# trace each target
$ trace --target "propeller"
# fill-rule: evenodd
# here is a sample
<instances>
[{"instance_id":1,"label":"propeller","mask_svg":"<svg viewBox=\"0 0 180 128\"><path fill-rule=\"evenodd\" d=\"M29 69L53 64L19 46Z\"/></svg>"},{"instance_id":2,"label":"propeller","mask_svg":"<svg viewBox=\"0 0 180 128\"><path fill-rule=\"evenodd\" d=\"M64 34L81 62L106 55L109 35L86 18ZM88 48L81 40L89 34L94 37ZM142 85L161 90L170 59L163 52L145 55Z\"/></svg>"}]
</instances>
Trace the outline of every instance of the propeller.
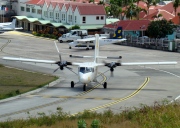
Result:
<instances>
[{"instance_id":1,"label":"propeller","mask_svg":"<svg viewBox=\"0 0 180 128\"><path fill-rule=\"evenodd\" d=\"M105 65L106 66L110 68L111 73L111 77L115 76L114 75L113 72L115 67L120 66L121 66L121 61L119 60L116 62L110 62L110 63L103 61L103 62Z\"/></svg>"},{"instance_id":2,"label":"propeller","mask_svg":"<svg viewBox=\"0 0 180 128\"><path fill-rule=\"evenodd\" d=\"M66 66L68 65L72 65L72 63L67 61L63 61L61 57L61 55L57 46L56 42L54 41L57 51L59 55L59 61L58 61L54 64L57 64L59 67L53 71L56 72L58 69L63 70L64 68L64 67L70 70L71 70L71 68Z\"/></svg>"}]
</instances>

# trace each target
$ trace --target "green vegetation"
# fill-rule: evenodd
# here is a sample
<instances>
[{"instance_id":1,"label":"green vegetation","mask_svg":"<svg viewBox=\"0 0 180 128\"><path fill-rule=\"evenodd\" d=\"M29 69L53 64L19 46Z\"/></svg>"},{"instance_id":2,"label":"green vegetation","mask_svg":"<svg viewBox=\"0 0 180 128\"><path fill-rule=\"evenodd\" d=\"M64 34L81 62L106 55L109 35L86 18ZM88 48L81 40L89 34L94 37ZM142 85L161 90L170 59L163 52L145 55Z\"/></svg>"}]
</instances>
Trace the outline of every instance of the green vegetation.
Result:
<instances>
[{"instance_id":1,"label":"green vegetation","mask_svg":"<svg viewBox=\"0 0 180 128\"><path fill-rule=\"evenodd\" d=\"M69 30L80 29L80 26L76 25L72 26Z\"/></svg>"},{"instance_id":2,"label":"green vegetation","mask_svg":"<svg viewBox=\"0 0 180 128\"><path fill-rule=\"evenodd\" d=\"M48 116L43 113L38 113L38 117L37 118L29 117L29 119L25 120L21 119L12 121L1 122L0 127L5 128L25 128L23 127L30 128L50 128L48 127L55 128L178 128L180 125L180 105L178 102L170 104L169 103L168 105L166 101L162 103L154 103L154 106L151 106L143 105L139 108L131 108L119 113L114 113L110 110L107 110L102 113L92 112L90 112L87 110L74 116L67 116L70 114L62 112L62 108L57 108L57 113Z\"/></svg>"},{"instance_id":3,"label":"green vegetation","mask_svg":"<svg viewBox=\"0 0 180 128\"><path fill-rule=\"evenodd\" d=\"M3 65L0 65L0 99L2 99L10 97L24 93L35 89L43 86L57 79L57 77L48 75L44 75L39 73L34 73L21 70L19 70L11 68L4 67Z\"/></svg>"},{"instance_id":4,"label":"green vegetation","mask_svg":"<svg viewBox=\"0 0 180 128\"><path fill-rule=\"evenodd\" d=\"M58 39L62 34L58 32L56 28L52 28L54 29L48 27L42 30L36 31L38 32L34 31L31 33L35 36L46 37L47 38Z\"/></svg>"},{"instance_id":5,"label":"green vegetation","mask_svg":"<svg viewBox=\"0 0 180 128\"><path fill-rule=\"evenodd\" d=\"M173 30L176 26L171 23L173 22L169 21L168 21L164 19L162 20L152 21L149 25L147 31L150 37L155 38L163 38L167 35L169 35L173 33Z\"/></svg>"}]
</instances>

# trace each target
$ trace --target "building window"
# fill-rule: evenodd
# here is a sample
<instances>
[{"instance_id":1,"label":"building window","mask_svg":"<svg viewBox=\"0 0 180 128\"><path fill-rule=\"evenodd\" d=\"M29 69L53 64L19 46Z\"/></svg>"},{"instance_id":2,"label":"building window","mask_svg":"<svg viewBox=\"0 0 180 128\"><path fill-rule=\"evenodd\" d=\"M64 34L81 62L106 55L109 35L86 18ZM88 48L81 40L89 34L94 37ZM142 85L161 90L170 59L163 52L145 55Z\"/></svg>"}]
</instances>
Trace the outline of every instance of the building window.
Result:
<instances>
[{"instance_id":1,"label":"building window","mask_svg":"<svg viewBox=\"0 0 180 128\"><path fill-rule=\"evenodd\" d=\"M70 15L68 15L68 20L70 23Z\"/></svg>"},{"instance_id":2,"label":"building window","mask_svg":"<svg viewBox=\"0 0 180 128\"><path fill-rule=\"evenodd\" d=\"M42 10L38 9L37 12L37 14L42 14Z\"/></svg>"},{"instance_id":3,"label":"building window","mask_svg":"<svg viewBox=\"0 0 180 128\"><path fill-rule=\"evenodd\" d=\"M77 16L76 18L76 15L74 19L75 23L76 23Z\"/></svg>"},{"instance_id":4,"label":"building window","mask_svg":"<svg viewBox=\"0 0 180 128\"><path fill-rule=\"evenodd\" d=\"M72 23L72 14L70 17Z\"/></svg>"},{"instance_id":5,"label":"building window","mask_svg":"<svg viewBox=\"0 0 180 128\"><path fill-rule=\"evenodd\" d=\"M26 8L26 12L30 12L30 8Z\"/></svg>"},{"instance_id":6,"label":"building window","mask_svg":"<svg viewBox=\"0 0 180 128\"><path fill-rule=\"evenodd\" d=\"M23 7L21 7L21 11L25 11L25 8Z\"/></svg>"},{"instance_id":7,"label":"building window","mask_svg":"<svg viewBox=\"0 0 180 128\"><path fill-rule=\"evenodd\" d=\"M65 14L62 14L62 20L65 21Z\"/></svg>"},{"instance_id":8,"label":"building window","mask_svg":"<svg viewBox=\"0 0 180 128\"><path fill-rule=\"evenodd\" d=\"M99 16L96 16L96 20L99 20Z\"/></svg>"},{"instance_id":9,"label":"building window","mask_svg":"<svg viewBox=\"0 0 180 128\"><path fill-rule=\"evenodd\" d=\"M82 22L85 23L86 23L86 17L82 17Z\"/></svg>"},{"instance_id":10,"label":"building window","mask_svg":"<svg viewBox=\"0 0 180 128\"><path fill-rule=\"evenodd\" d=\"M50 12L50 18L53 18L53 12Z\"/></svg>"},{"instance_id":11,"label":"building window","mask_svg":"<svg viewBox=\"0 0 180 128\"><path fill-rule=\"evenodd\" d=\"M59 19L59 13L56 13L56 19Z\"/></svg>"},{"instance_id":12,"label":"building window","mask_svg":"<svg viewBox=\"0 0 180 128\"><path fill-rule=\"evenodd\" d=\"M36 9L32 9L32 13L36 13Z\"/></svg>"},{"instance_id":13,"label":"building window","mask_svg":"<svg viewBox=\"0 0 180 128\"><path fill-rule=\"evenodd\" d=\"M104 20L104 16L101 16L101 20Z\"/></svg>"},{"instance_id":14,"label":"building window","mask_svg":"<svg viewBox=\"0 0 180 128\"><path fill-rule=\"evenodd\" d=\"M44 17L48 17L47 12L48 11L44 11Z\"/></svg>"}]
</instances>

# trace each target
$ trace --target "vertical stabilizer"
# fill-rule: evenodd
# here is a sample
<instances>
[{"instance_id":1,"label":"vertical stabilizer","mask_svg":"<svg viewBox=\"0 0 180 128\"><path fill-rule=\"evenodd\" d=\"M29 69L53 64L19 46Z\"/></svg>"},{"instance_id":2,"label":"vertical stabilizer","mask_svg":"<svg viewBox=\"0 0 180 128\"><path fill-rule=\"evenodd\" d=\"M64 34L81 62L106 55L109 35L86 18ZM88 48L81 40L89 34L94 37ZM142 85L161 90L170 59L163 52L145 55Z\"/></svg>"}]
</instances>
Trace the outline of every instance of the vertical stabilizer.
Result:
<instances>
[{"instance_id":1,"label":"vertical stabilizer","mask_svg":"<svg viewBox=\"0 0 180 128\"><path fill-rule=\"evenodd\" d=\"M118 27L116 31L115 31L113 36L112 39L121 39L122 37L122 27Z\"/></svg>"},{"instance_id":2,"label":"vertical stabilizer","mask_svg":"<svg viewBox=\"0 0 180 128\"><path fill-rule=\"evenodd\" d=\"M94 61L95 62L97 63L99 54L99 34L95 34L95 48Z\"/></svg>"},{"instance_id":3,"label":"vertical stabilizer","mask_svg":"<svg viewBox=\"0 0 180 128\"><path fill-rule=\"evenodd\" d=\"M12 23L9 25L5 27L8 27L14 29L15 29L16 19L13 19Z\"/></svg>"}]
</instances>

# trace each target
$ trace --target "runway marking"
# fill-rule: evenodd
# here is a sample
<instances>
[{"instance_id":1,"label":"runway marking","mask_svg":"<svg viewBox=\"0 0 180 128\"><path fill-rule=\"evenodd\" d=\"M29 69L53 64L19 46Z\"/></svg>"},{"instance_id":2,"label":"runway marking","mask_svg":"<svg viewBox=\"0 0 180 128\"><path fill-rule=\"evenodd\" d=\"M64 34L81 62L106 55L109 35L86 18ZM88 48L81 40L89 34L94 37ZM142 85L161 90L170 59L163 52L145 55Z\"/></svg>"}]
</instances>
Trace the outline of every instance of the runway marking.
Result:
<instances>
[{"instance_id":1,"label":"runway marking","mask_svg":"<svg viewBox=\"0 0 180 128\"><path fill-rule=\"evenodd\" d=\"M142 85L135 91L129 95L123 98L121 98L113 102L102 105L94 108L89 109L89 111L95 111L99 109L105 108L119 103L126 100L131 98L139 93L148 83L150 79L151 78L147 77ZM69 116L74 116L80 113L74 113L76 114L72 114Z\"/></svg>"},{"instance_id":2,"label":"runway marking","mask_svg":"<svg viewBox=\"0 0 180 128\"><path fill-rule=\"evenodd\" d=\"M170 72L163 70L150 67L144 67L147 68L159 71L164 72L171 75L176 77L179 78L180 78L180 76ZM174 102L180 98L180 94L179 96L175 98L175 99L170 101L170 103L173 103Z\"/></svg>"},{"instance_id":3,"label":"runway marking","mask_svg":"<svg viewBox=\"0 0 180 128\"><path fill-rule=\"evenodd\" d=\"M3 49L12 41L8 39L8 41L0 48L0 52L3 52Z\"/></svg>"}]
</instances>

